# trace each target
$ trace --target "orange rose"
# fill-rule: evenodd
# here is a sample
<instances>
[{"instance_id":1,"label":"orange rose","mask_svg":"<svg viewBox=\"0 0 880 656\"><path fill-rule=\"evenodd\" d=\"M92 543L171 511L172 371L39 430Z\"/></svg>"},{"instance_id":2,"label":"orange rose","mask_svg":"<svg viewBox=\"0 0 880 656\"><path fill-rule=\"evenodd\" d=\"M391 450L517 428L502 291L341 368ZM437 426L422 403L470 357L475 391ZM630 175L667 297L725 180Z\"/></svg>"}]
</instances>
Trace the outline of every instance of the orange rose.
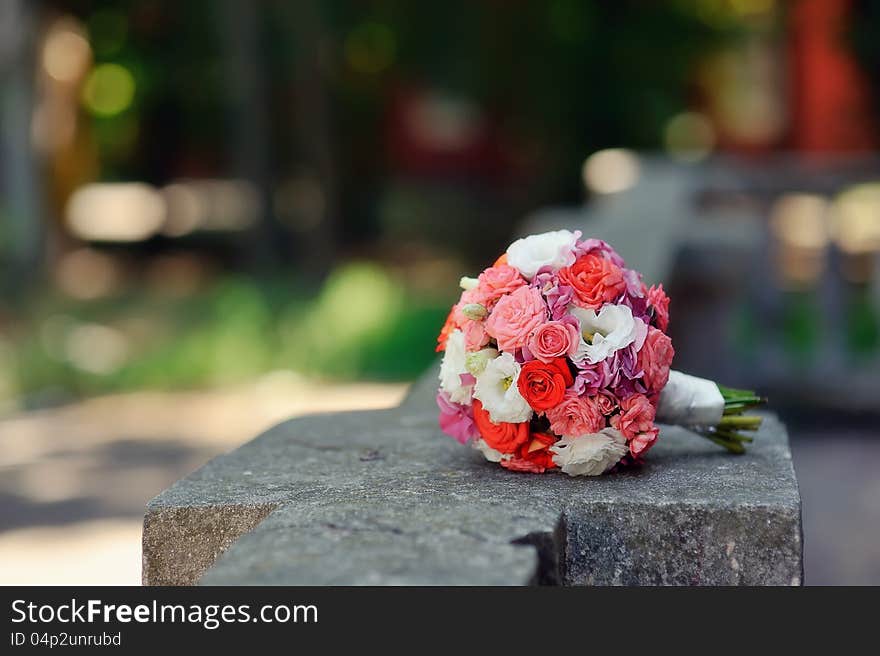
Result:
<instances>
[{"instance_id":1,"label":"orange rose","mask_svg":"<svg viewBox=\"0 0 880 656\"><path fill-rule=\"evenodd\" d=\"M481 436L488 446L502 453L516 453L517 447L529 441L529 422L515 423L500 422L496 423L492 422L488 413L478 399L473 399L473 409L474 421Z\"/></svg>"},{"instance_id":2,"label":"orange rose","mask_svg":"<svg viewBox=\"0 0 880 656\"><path fill-rule=\"evenodd\" d=\"M437 338L437 344L435 352L441 352L445 351L447 341L449 336L457 328L455 317L458 305L452 306L452 308L440 333Z\"/></svg>"},{"instance_id":3,"label":"orange rose","mask_svg":"<svg viewBox=\"0 0 880 656\"><path fill-rule=\"evenodd\" d=\"M522 367L517 382L520 393L530 406L539 413L554 407L562 401L566 388L573 384L574 378L564 357L558 357L546 363L536 360L525 363Z\"/></svg>"},{"instance_id":4,"label":"orange rose","mask_svg":"<svg viewBox=\"0 0 880 656\"><path fill-rule=\"evenodd\" d=\"M585 308L597 310L606 303L614 301L622 295L626 289L626 284L621 269L610 261L595 254L588 254L581 257L571 266L560 269L559 276L561 282L573 288L575 296L575 303Z\"/></svg>"},{"instance_id":5,"label":"orange rose","mask_svg":"<svg viewBox=\"0 0 880 656\"><path fill-rule=\"evenodd\" d=\"M500 464L509 470L542 473L557 466L552 459L554 454L549 449L557 440L556 436L545 433L535 432L530 435L530 439L516 450L514 458L507 460L502 460Z\"/></svg>"}]
</instances>

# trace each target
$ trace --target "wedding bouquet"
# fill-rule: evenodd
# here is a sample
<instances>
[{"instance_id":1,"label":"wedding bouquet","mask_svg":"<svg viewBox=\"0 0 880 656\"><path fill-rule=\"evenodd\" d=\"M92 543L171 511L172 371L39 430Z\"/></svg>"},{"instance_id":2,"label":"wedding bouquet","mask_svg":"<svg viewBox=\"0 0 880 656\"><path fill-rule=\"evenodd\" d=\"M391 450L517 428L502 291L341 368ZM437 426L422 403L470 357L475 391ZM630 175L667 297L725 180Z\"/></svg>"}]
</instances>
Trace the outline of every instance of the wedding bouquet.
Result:
<instances>
[{"instance_id":1,"label":"wedding bouquet","mask_svg":"<svg viewBox=\"0 0 880 656\"><path fill-rule=\"evenodd\" d=\"M598 475L642 458L659 437L656 421L686 426L733 452L742 453L751 438L741 432L757 430L762 418L742 413L762 401L754 393L722 387L713 382L670 370L675 348L666 333L669 320L669 299L661 286L646 287L639 272L627 268L622 258L605 242L595 239L581 240L581 233L562 230L521 238L477 278L461 278L462 296L452 309L438 339L437 351L445 351L440 369L439 422L443 431L463 444L473 444L487 459L511 470L540 473L557 468L569 475Z\"/></svg>"}]
</instances>

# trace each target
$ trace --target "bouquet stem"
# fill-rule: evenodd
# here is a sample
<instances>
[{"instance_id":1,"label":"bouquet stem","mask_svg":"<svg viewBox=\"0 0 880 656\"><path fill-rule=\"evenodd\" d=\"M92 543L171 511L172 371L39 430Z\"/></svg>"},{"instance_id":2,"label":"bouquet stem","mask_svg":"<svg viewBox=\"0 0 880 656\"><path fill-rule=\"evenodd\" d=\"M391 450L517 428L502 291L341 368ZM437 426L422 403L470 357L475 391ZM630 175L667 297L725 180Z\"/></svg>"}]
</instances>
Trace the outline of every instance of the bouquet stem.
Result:
<instances>
[{"instance_id":1,"label":"bouquet stem","mask_svg":"<svg viewBox=\"0 0 880 656\"><path fill-rule=\"evenodd\" d=\"M764 404L765 400L752 391L736 389L718 385L719 390L724 400L724 409L721 419L717 425L697 431L702 435L732 453L740 454L745 453L745 444L753 441L752 437L743 433L743 431L752 432L759 430L763 417L752 415L743 415L745 411Z\"/></svg>"}]
</instances>

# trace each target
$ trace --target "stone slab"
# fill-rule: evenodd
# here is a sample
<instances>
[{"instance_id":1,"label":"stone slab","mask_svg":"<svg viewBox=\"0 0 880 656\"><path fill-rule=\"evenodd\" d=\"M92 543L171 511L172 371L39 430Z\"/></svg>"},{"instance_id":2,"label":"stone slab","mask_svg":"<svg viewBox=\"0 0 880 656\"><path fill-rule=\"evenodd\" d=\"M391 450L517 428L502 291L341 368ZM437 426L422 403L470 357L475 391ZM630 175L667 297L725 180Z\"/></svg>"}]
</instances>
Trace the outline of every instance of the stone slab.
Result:
<instances>
[{"instance_id":1,"label":"stone slab","mask_svg":"<svg viewBox=\"0 0 880 656\"><path fill-rule=\"evenodd\" d=\"M533 475L510 472L483 460L479 453L459 445L438 430L433 399L435 372L428 373L398 409L309 416L282 423L233 452L216 458L148 503L144 524L143 579L147 585L209 584L388 585L515 585L538 583L573 585L719 584L724 585L799 585L803 579L800 500L784 426L769 414L748 455L732 456L682 428L665 427L647 462L639 468L595 478L570 478L560 473Z\"/></svg>"}]
</instances>

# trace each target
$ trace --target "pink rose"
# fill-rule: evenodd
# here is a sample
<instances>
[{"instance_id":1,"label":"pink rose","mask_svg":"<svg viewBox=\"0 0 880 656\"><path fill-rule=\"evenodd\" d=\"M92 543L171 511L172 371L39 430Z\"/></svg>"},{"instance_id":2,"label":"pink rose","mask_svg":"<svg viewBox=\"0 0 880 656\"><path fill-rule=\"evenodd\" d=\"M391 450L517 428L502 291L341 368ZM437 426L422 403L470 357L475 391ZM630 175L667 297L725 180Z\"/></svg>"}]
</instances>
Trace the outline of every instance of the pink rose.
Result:
<instances>
[{"instance_id":1,"label":"pink rose","mask_svg":"<svg viewBox=\"0 0 880 656\"><path fill-rule=\"evenodd\" d=\"M605 418L594 399L586 396L580 396L569 390L558 405L546 411L546 415L551 423L551 431L557 435L566 436L578 436L597 432L606 427Z\"/></svg>"},{"instance_id":2,"label":"pink rose","mask_svg":"<svg viewBox=\"0 0 880 656\"><path fill-rule=\"evenodd\" d=\"M674 354L674 350L670 338L661 331L653 327L649 327L648 334L642 347L638 354L637 366L643 373L643 383L648 393L653 394L659 393L668 382L669 370Z\"/></svg>"},{"instance_id":3,"label":"pink rose","mask_svg":"<svg viewBox=\"0 0 880 656\"><path fill-rule=\"evenodd\" d=\"M611 417L611 423L628 441L640 434L651 431L654 427L653 423L656 412L655 406L643 395L636 394L620 402L621 414Z\"/></svg>"},{"instance_id":4,"label":"pink rose","mask_svg":"<svg viewBox=\"0 0 880 656\"><path fill-rule=\"evenodd\" d=\"M501 264L486 269L479 275L477 289L478 293L487 309L503 296L512 292L526 284L525 280L515 268L506 264Z\"/></svg>"},{"instance_id":5,"label":"pink rose","mask_svg":"<svg viewBox=\"0 0 880 656\"><path fill-rule=\"evenodd\" d=\"M486 330L486 321L476 321L468 319L464 323L462 330L464 335L465 345L465 350L469 352L477 351L481 349L489 343L490 338Z\"/></svg>"},{"instance_id":6,"label":"pink rose","mask_svg":"<svg viewBox=\"0 0 880 656\"><path fill-rule=\"evenodd\" d=\"M522 286L500 299L486 321L486 327L488 334L496 339L501 350L511 352L525 345L533 332L547 320L547 307L540 293L536 289L526 286Z\"/></svg>"},{"instance_id":7,"label":"pink rose","mask_svg":"<svg viewBox=\"0 0 880 656\"><path fill-rule=\"evenodd\" d=\"M618 400L612 395L605 392L598 392L594 398L597 406L603 415L607 416L614 413L618 406Z\"/></svg>"},{"instance_id":8,"label":"pink rose","mask_svg":"<svg viewBox=\"0 0 880 656\"><path fill-rule=\"evenodd\" d=\"M629 443L630 451L633 457L638 457L644 453L653 446L657 439L659 431L657 427L651 429L634 437Z\"/></svg>"},{"instance_id":9,"label":"pink rose","mask_svg":"<svg viewBox=\"0 0 880 656\"><path fill-rule=\"evenodd\" d=\"M654 286L647 290L647 296L651 307L654 311L656 326L662 331L666 332L669 321L669 306L670 300L664 291L662 285Z\"/></svg>"},{"instance_id":10,"label":"pink rose","mask_svg":"<svg viewBox=\"0 0 880 656\"><path fill-rule=\"evenodd\" d=\"M540 326L532 335L528 343L528 349L534 357L544 362L549 362L558 357L574 355L578 348L580 335L578 328L573 322L551 321Z\"/></svg>"}]
</instances>

